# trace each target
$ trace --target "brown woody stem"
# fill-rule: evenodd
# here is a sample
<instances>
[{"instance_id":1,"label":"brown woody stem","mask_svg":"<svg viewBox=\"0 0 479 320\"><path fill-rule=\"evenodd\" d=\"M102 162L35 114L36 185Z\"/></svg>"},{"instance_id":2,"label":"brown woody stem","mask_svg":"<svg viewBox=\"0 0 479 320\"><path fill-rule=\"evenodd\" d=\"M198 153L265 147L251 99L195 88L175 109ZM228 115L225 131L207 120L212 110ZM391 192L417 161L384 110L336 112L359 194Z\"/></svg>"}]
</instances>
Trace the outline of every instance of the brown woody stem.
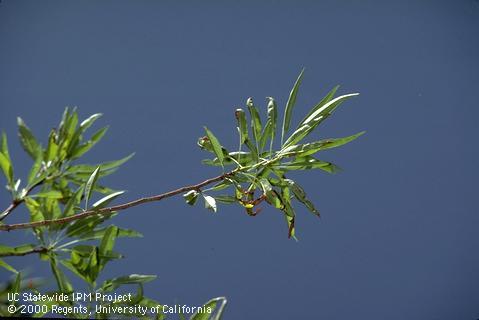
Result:
<instances>
[{"instance_id":1,"label":"brown woody stem","mask_svg":"<svg viewBox=\"0 0 479 320\"><path fill-rule=\"evenodd\" d=\"M46 179L46 178L41 180L27 189L22 199L16 199L12 200L12 202L0 215L0 221L1 221L7 217L15 208L25 201L25 197L36 187L44 183Z\"/></svg>"},{"instance_id":2,"label":"brown woody stem","mask_svg":"<svg viewBox=\"0 0 479 320\"><path fill-rule=\"evenodd\" d=\"M235 174L237 170L233 170L216 177L208 179L200 183L194 185L186 186L161 194L148 197L144 197L133 201L118 205L95 210L88 210L72 216L56 219L26 223L10 224L0 225L0 231L6 231L32 228L54 224L63 224L90 216L103 214L106 215L122 210L130 208L145 203L158 201L192 190L199 190L203 187L210 184L221 181Z\"/></svg>"}]
</instances>

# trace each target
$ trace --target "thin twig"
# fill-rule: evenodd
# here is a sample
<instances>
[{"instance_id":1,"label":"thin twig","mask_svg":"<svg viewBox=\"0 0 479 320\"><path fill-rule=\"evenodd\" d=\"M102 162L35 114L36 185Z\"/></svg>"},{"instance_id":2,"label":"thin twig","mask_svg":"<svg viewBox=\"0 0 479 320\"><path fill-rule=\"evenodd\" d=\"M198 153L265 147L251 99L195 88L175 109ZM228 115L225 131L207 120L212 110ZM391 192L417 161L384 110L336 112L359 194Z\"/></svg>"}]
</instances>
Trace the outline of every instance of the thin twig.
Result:
<instances>
[{"instance_id":1,"label":"thin twig","mask_svg":"<svg viewBox=\"0 0 479 320\"><path fill-rule=\"evenodd\" d=\"M25 197L36 187L42 184L45 180L46 179L44 179L31 186L26 190L24 195L23 198L19 199L13 199L11 203L0 215L0 221L4 220L8 215L12 213L15 208L25 201Z\"/></svg>"},{"instance_id":2,"label":"thin twig","mask_svg":"<svg viewBox=\"0 0 479 320\"><path fill-rule=\"evenodd\" d=\"M212 183L224 180L226 178L234 175L237 171L237 169L209 179L194 185L186 186L161 194L148 197L145 197L122 204L114 206L103 208L96 210L88 210L72 216L57 219L38 221L37 222L0 225L0 231L8 231L12 230L33 228L43 226L54 224L62 224L95 215L107 215L145 203L157 201L183 193L188 191L195 190L199 191L203 187Z\"/></svg>"}]
</instances>

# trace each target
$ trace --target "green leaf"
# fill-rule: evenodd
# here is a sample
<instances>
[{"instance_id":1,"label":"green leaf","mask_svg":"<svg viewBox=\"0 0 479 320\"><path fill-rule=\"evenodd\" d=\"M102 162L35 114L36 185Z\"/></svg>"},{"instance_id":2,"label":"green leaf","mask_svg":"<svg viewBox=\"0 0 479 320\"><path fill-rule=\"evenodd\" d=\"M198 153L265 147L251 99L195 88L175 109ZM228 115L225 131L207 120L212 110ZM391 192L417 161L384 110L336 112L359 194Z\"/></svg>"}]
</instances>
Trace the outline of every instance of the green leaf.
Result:
<instances>
[{"instance_id":1,"label":"green leaf","mask_svg":"<svg viewBox=\"0 0 479 320\"><path fill-rule=\"evenodd\" d=\"M31 196L31 197L48 198L55 199L59 199L63 198L63 193L57 190L49 190L47 191L43 191Z\"/></svg>"},{"instance_id":2,"label":"green leaf","mask_svg":"<svg viewBox=\"0 0 479 320\"><path fill-rule=\"evenodd\" d=\"M4 173L5 176L7 180L8 185L13 188L14 180L13 165L10 157L6 133L2 131L0 149L0 167Z\"/></svg>"},{"instance_id":3,"label":"green leaf","mask_svg":"<svg viewBox=\"0 0 479 320\"><path fill-rule=\"evenodd\" d=\"M200 193L195 190L190 190L190 191L184 194L183 196L187 204L192 205L194 205L196 202L199 194Z\"/></svg>"},{"instance_id":4,"label":"green leaf","mask_svg":"<svg viewBox=\"0 0 479 320\"><path fill-rule=\"evenodd\" d=\"M95 282L97 278L100 271L104 266L109 259L101 259L99 256L99 251L98 247L94 247L88 258L87 268L85 269L86 273L85 271L86 280L95 287L96 286Z\"/></svg>"},{"instance_id":5,"label":"green leaf","mask_svg":"<svg viewBox=\"0 0 479 320\"><path fill-rule=\"evenodd\" d=\"M73 288L67 278L58 266L56 258L54 255L50 255L50 262L51 268L57 282L58 287L60 291L64 293L68 293L73 291Z\"/></svg>"},{"instance_id":6,"label":"green leaf","mask_svg":"<svg viewBox=\"0 0 479 320\"><path fill-rule=\"evenodd\" d=\"M221 145L220 144L218 140L210 130L206 127L204 127L205 130L208 138L212 145L214 152L216 156L219 160L222 165L223 165L224 160L224 156Z\"/></svg>"},{"instance_id":7,"label":"green leaf","mask_svg":"<svg viewBox=\"0 0 479 320\"><path fill-rule=\"evenodd\" d=\"M191 316L189 320L221 320L225 307L227 303L227 299L224 297L218 297L213 299L212 299L207 302L202 306L202 310L206 310L207 311L211 310L211 313L205 312L200 312L198 311Z\"/></svg>"},{"instance_id":8,"label":"green leaf","mask_svg":"<svg viewBox=\"0 0 479 320\"><path fill-rule=\"evenodd\" d=\"M112 193L102 198L93 204L92 207L94 209L98 209L102 208L106 206L113 200L124 193L126 191L119 191Z\"/></svg>"},{"instance_id":9,"label":"green leaf","mask_svg":"<svg viewBox=\"0 0 479 320\"><path fill-rule=\"evenodd\" d=\"M281 142L283 145L284 138L288 131L290 126L292 113L294 106L295 106L298 90L302 81L303 74L304 72L304 68L303 68L295 82L295 83L290 93L285 109L283 121L282 130Z\"/></svg>"},{"instance_id":10,"label":"green leaf","mask_svg":"<svg viewBox=\"0 0 479 320\"><path fill-rule=\"evenodd\" d=\"M220 191L225 189L231 186L234 183L230 180L226 180L226 179L218 183L211 188L211 190L216 191Z\"/></svg>"},{"instance_id":11,"label":"green leaf","mask_svg":"<svg viewBox=\"0 0 479 320\"><path fill-rule=\"evenodd\" d=\"M132 153L127 156L121 159L113 161L106 162L101 164L100 177L114 172L113 169L115 169L126 162L133 157L136 153ZM66 171L67 174L86 174L90 175L93 170L100 165L92 165L80 164L78 165L73 165L69 167Z\"/></svg>"},{"instance_id":12,"label":"green leaf","mask_svg":"<svg viewBox=\"0 0 479 320\"><path fill-rule=\"evenodd\" d=\"M319 169L325 171L329 173L338 173L341 169L337 166L332 163L319 160L314 158L310 156L306 156L304 157L297 157L294 161L282 163L277 165L273 165L272 169L277 170L283 172L297 170L302 170Z\"/></svg>"},{"instance_id":13,"label":"green leaf","mask_svg":"<svg viewBox=\"0 0 479 320\"><path fill-rule=\"evenodd\" d=\"M38 201L30 197L26 197L25 199L25 203L30 213L30 221L32 222L41 221L45 220L45 216L43 215L43 211Z\"/></svg>"},{"instance_id":14,"label":"green leaf","mask_svg":"<svg viewBox=\"0 0 479 320\"><path fill-rule=\"evenodd\" d=\"M264 178L260 180L260 184L264 194L265 194L267 202L274 206L275 208L282 209L284 208L284 204L279 195L273 188L269 181L265 178Z\"/></svg>"},{"instance_id":15,"label":"green leaf","mask_svg":"<svg viewBox=\"0 0 479 320\"><path fill-rule=\"evenodd\" d=\"M92 135L91 139L77 147L73 150L71 155L71 159L77 159L88 151L101 140L101 139L105 134L108 129L108 127L104 127L99 130L94 134Z\"/></svg>"},{"instance_id":16,"label":"green leaf","mask_svg":"<svg viewBox=\"0 0 479 320\"><path fill-rule=\"evenodd\" d=\"M256 162L259 160L259 155L258 150L254 144L253 144L249 138L247 138L245 142L246 145L250 151L253 161Z\"/></svg>"},{"instance_id":17,"label":"green leaf","mask_svg":"<svg viewBox=\"0 0 479 320\"><path fill-rule=\"evenodd\" d=\"M0 152L3 153L4 156L11 161L9 153L8 143L7 141L7 137L5 133L5 132L2 131L1 140L0 148Z\"/></svg>"},{"instance_id":18,"label":"green leaf","mask_svg":"<svg viewBox=\"0 0 479 320\"><path fill-rule=\"evenodd\" d=\"M147 282L149 282L157 278L157 276L155 275L149 275L131 274L131 275L119 277L111 279L104 281L100 289L101 291L105 292L109 292L115 290L121 286L127 284L143 284Z\"/></svg>"},{"instance_id":19,"label":"green leaf","mask_svg":"<svg viewBox=\"0 0 479 320\"><path fill-rule=\"evenodd\" d=\"M45 148L44 157L45 162L51 161L52 160L56 158L59 148L59 147L56 141L56 130L52 129L49 135L48 144L46 150Z\"/></svg>"},{"instance_id":20,"label":"green leaf","mask_svg":"<svg viewBox=\"0 0 479 320\"><path fill-rule=\"evenodd\" d=\"M39 154L36 159L30 170L28 177L28 185L31 186L35 184L37 182L41 180L45 177L45 174L41 175L39 175L39 173L42 167L42 164L43 158L41 154Z\"/></svg>"},{"instance_id":21,"label":"green leaf","mask_svg":"<svg viewBox=\"0 0 479 320\"><path fill-rule=\"evenodd\" d=\"M63 212L64 217L65 216L70 216L74 214L75 205L76 206L80 205L81 199L84 191L84 187L83 185L79 187L78 187L76 191L72 194L65 205Z\"/></svg>"},{"instance_id":22,"label":"green leaf","mask_svg":"<svg viewBox=\"0 0 479 320\"><path fill-rule=\"evenodd\" d=\"M292 145L283 149L280 153L285 156L289 156L293 155L302 157L313 154L319 151L324 150L330 149L344 145L354 140L359 137L365 133L365 131L346 137L331 139L326 139L310 143L296 145Z\"/></svg>"},{"instance_id":23,"label":"green leaf","mask_svg":"<svg viewBox=\"0 0 479 320\"><path fill-rule=\"evenodd\" d=\"M2 267L9 271L14 272L12 273L17 273L19 272L10 265L1 259L0 260L0 267Z\"/></svg>"},{"instance_id":24,"label":"green leaf","mask_svg":"<svg viewBox=\"0 0 479 320\"><path fill-rule=\"evenodd\" d=\"M12 186L13 184L13 168L11 163L9 159L4 154L0 152L0 166L7 180L8 184L8 185Z\"/></svg>"},{"instance_id":25,"label":"green leaf","mask_svg":"<svg viewBox=\"0 0 479 320\"><path fill-rule=\"evenodd\" d=\"M92 115L83 121L82 121L80 125L80 130L81 128L82 132L86 131L94 122L102 116L102 114L101 113L97 113Z\"/></svg>"},{"instance_id":26,"label":"green leaf","mask_svg":"<svg viewBox=\"0 0 479 320\"><path fill-rule=\"evenodd\" d=\"M258 144L260 141L261 134L262 130L262 126L261 121L258 110L254 105L251 96L249 99L248 97L246 104L250 114L251 120L251 126L253 134L254 141Z\"/></svg>"},{"instance_id":27,"label":"green leaf","mask_svg":"<svg viewBox=\"0 0 479 320\"><path fill-rule=\"evenodd\" d=\"M303 119L300 123L304 123L307 118L308 118L315 112L320 108L333 99L334 96L339 87L339 85L338 85L328 92L328 93L324 98L313 107Z\"/></svg>"},{"instance_id":28,"label":"green leaf","mask_svg":"<svg viewBox=\"0 0 479 320\"><path fill-rule=\"evenodd\" d=\"M108 229L108 227L104 227L104 228L97 229L92 231L88 231L77 237L80 239L85 240L91 240L103 238ZM139 232L135 230L118 228L118 232L117 237L118 238L122 237L135 238L135 237L140 238L144 236Z\"/></svg>"},{"instance_id":29,"label":"green leaf","mask_svg":"<svg viewBox=\"0 0 479 320\"><path fill-rule=\"evenodd\" d=\"M240 109L236 109L235 114L235 116L237 120L238 125L238 129L240 136L240 143L243 145L248 137L248 130L246 117L245 112L244 110L239 108Z\"/></svg>"},{"instance_id":30,"label":"green leaf","mask_svg":"<svg viewBox=\"0 0 479 320\"><path fill-rule=\"evenodd\" d=\"M15 281L13 286L11 292L16 293L20 293L21 283L21 273L19 272L17 273L16 274Z\"/></svg>"},{"instance_id":31,"label":"green leaf","mask_svg":"<svg viewBox=\"0 0 479 320\"><path fill-rule=\"evenodd\" d=\"M301 123L293 134L285 141L283 145L283 149L287 147L295 144L301 140L309 134L318 125L332 113L341 103L354 96L358 96L358 93L352 93L354 94L349 94L338 97L330 101L323 106L319 108L315 111Z\"/></svg>"},{"instance_id":32,"label":"green leaf","mask_svg":"<svg viewBox=\"0 0 479 320\"><path fill-rule=\"evenodd\" d=\"M288 238L292 238L297 241L299 241L298 240L295 234L295 217L293 216L292 217L290 212L289 214L285 214L284 216L287 222L288 230ZM284 208L288 208L288 212L292 210L291 206L287 206ZM293 215L294 213L295 212L292 212Z\"/></svg>"},{"instance_id":33,"label":"green leaf","mask_svg":"<svg viewBox=\"0 0 479 320\"><path fill-rule=\"evenodd\" d=\"M217 202L228 204L229 204L237 202L237 198L233 196L227 195L218 195L214 197Z\"/></svg>"},{"instance_id":34,"label":"green leaf","mask_svg":"<svg viewBox=\"0 0 479 320\"><path fill-rule=\"evenodd\" d=\"M277 119L277 107L275 102L272 97L268 97L269 103L268 101L267 114L267 121L262 134L260 142L260 150L262 150L266 144L267 141L270 140L270 153L272 150L272 145L274 141L276 133Z\"/></svg>"},{"instance_id":35,"label":"green leaf","mask_svg":"<svg viewBox=\"0 0 479 320\"><path fill-rule=\"evenodd\" d=\"M41 148L34 136L30 130L26 125L23 120L19 117L17 118L17 122L19 129L19 135L22 146L27 153L35 160L38 154L41 153Z\"/></svg>"},{"instance_id":36,"label":"green leaf","mask_svg":"<svg viewBox=\"0 0 479 320\"><path fill-rule=\"evenodd\" d=\"M209 209L216 213L217 211L217 206L215 198L212 197L208 195L204 195L203 193L203 196L205 204L205 208Z\"/></svg>"},{"instance_id":37,"label":"green leaf","mask_svg":"<svg viewBox=\"0 0 479 320\"><path fill-rule=\"evenodd\" d=\"M310 212L319 217L320 217L320 213L319 212L315 207L313 203L308 199L306 194L303 188L294 181L289 179L285 179L284 181L288 184L296 199L304 205Z\"/></svg>"},{"instance_id":38,"label":"green leaf","mask_svg":"<svg viewBox=\"0 0 479 320\"><path fill-rule=\"evenodd\" d=\"M93 171L85 186L85 192L84 190L85 200L85 208L88 208L88 204L90 197L91 199L92 192L98 177L99 169L100 171L100 166Z\"/></svg>"},{"instance_id":39,"label":"green leaf","mask_svg":"<svg viewBox=\"0 0 479 320\"><path fill-rule=\"evenodd\" d=\"M253 155L249 152L245 152L241 151L237 152L236 151L234 152L230 152L226 155L225 156L223 161L223 165L235 165L239 162L242 166L246 166L253 163ZM202 160L202 163L208 165L216 166L220 166L221 164L218 158L213 158L215 159L208 159Z\"/></svg>"},{"instance_id":40,"label":"green leaf","mask_svg":"<svg viewBox=\"0 0 479 320\"><path fill-rule=\"evenodd\" d=\"M107 228L100 244L99 250L99 254L101 255L105 255L111 252L114 246L119 231L118 227L112 225Z\"/></svg>"},{"instance_id":41,"label":"green leaf","mask_svg":"<svg viewBox=\"0 0 479 320\"><path fill-rule=\"evenodd\" d=\"M6 256L21 255L28 253L34 249L36 247L32 244L25 244L15 247L11 247L3 245L0 245L0 257Z\"/></svg>"}]
</instances>

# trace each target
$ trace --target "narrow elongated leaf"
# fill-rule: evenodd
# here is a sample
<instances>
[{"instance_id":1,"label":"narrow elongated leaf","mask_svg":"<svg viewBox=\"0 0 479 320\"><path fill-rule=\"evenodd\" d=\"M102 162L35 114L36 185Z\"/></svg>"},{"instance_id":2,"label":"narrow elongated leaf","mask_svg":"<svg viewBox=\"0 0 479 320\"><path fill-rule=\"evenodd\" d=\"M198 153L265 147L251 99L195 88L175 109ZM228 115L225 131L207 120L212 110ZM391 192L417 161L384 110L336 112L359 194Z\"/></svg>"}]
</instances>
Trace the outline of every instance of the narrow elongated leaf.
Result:
<instances>
[{"instance_id":1,"label":"narrow elongated leaf","mask_svg":"<svg viewBox=\"0 0 479 320\"><path fill-rule=\"evenodd\" d=\"M264 148L269 138L270 139L271 137L272 127L270 122L266 122L265 126L264 126L263 130L258 147L260 151L264 150Z\"/></svg>"},{"instance_id":2,"label":"narrow elongated leaf","mask_svg":"<svg viewBox=\"0 0 479 320\"><path fill-rule=\"evenodd\" d=\"M264 148L268 140L270 141L270 152L275 138L277 122L277 107L275 102L272 97L268 97L267 116L267 121L262 134L260 142L260 151Z\"/></svg>"},{"instance_id":3,"label":"narrow elongated leaf","mask_svg":"<svg viewBox=\"0 0 479 320\"><path fill-rule=\"evenodd\" d=\"M253 156L250 152L246 152L240 151L242 152L231 152L225 156L223 161L223 165L236 165L234 164L240 163L242 166L246 166L252 163L253 163ZM215 159L206 159L202 161L204 164L214 166L221 166L221 164L218 158L213 158Z\"/></svg>"},{"instance_id":4,"label":"narrow elongated leaf","mask_svg":"<svg viewBox=\"0 0 479 320\"><path fill-rule=\"evenodd\" d=\"M348 94L340 96L330 101L324 105L314 111L306 118L302 124L313 122L314 123L320 121L325 117L329 115L338 105L351 97L359 95L359 93L351 93L353 94ZM322 118L318 120L318 117L322 117Z\"/></svg>"},{"instance_id":5,"label":"narrow elongated leaf","mask_svg":"<svg viewBox=\"0 0 479 320\"><path fill-rule=\"evenodd\" d=\"M101 169L104 170L110 170L116 168L130 160L135 154L134 152L125 157L118 160L111 161L107 162L101 164Z\"/></svg>"},{"instance_id":6,"label":"narrow elongated leaf","mask_svg":"<svg viewBox=\"0 0 479 320\"><path fill-rule=\"evenodd\" d=\"M21 283L21 274L19 271L16 275L15 279L11 292L14 293L20 293Z\"/></svg>"},{"instance_id":7,"label":"narrow elongated leaf","mask_svg":"<svg viewBox=\"0 0 479 320\"><path fill-rule=\"evenodd\" d=\"M5 132L2 131L1 140L0 148L0 152L3 153L4 156L11 161L10 158L8 144L7 137L5 133Z\"/></svg>"},{"instance_id":8,"label":"narrow elongated leaf","mask_svg":"<svg viewBox=\"0 0 479 320\"><path fill-rule=\"evenodd\" d=\"M14 247L13 247L2 245L0 245L0 257L5 256L17 255L21 255L29 252L35 248L36 247L32 244L26 244Z\"/></svg>"},{"instance_id":9,"label":"narrow elongated leaf","mask_svg":"<svg viewBox=\"0 0 479 320\"><path fill-rule=\"evenodd\" d=\"M237 198L233 196L227 195L215 195L215 200L218 202L222 203L229 204L237 202Z\"/></svg>"},{"instance_id":10,"label":"narrow elongated leaf","mask_svg":"<svg viewBox=\"0 0 479 320\"><path fill-rule=\"evenodd\" d=\"M50 254L50 262L51 268L57 282L58 287L61 292L68 293L73 291L73 287L59 267L57 263L56 257L52 254L51 256Z\"/></svg>"},{"instance_id":11,"label":"narrow elongated leaf","mask_svg":"<svg viewBox=\"0 0 479 320\"><path fill-rule=\"evenodd\" d=\"M85 274L87 282L88 282L94 286L96 286L96 280L100 271L105 265L109 260L114 259L114 257L111 258L107 257L100 257L100 255L105 255L100 253L99 254L99 249L98 247L94 247L92 252L90 254L87 261L88 261L86 270Z\"/></svg>"},{"instance_id":12,"label":"narrow elongated leaf","mask_svg":"<svg viewBox=\"0 0 479 320\"><path fill-rule=\"evenodd\" d=\"M83 132L87 129L98 119L103 115L101 113L97 113L92 115L83 121L81 122L80 127Z\"/></svg>"},{"instance_id":13,"label":"narrow elongated leaf","mask_svg":"<svg viewBox=\"0 0 479 320\"><path fill-rule=\"evenodd\" d=\"M98 209L102 208L106 206L113 200L123 194L126 191L117 191L106 196L95 202L92 206L93 209Z\"/></svg>"},{"instance_id":14,"label":"narrow elongated leaf","mask_svg":"<svg viewBox=\"0 0 479 320\"><path fill-rule=\"evenodd\" d=\"M10 265L1 259L0 260L0 267L2 267L9 271L14 273L18 273L19 272Z\"/></svg>"},{"instance_id":15,"label":"narrow elongated leaf","mask_svg":"<svg viewBox=\"0 0 479 320\"><path fill-rule=\"evenodd\" d=\"M216 213L217 211L217 206L215 198L212 197L208 195L204 195L203 193L203 196L205 204L205 208L209 209Z\"/></svg>"},{"instance_id":16,"label":"narrow elongated leaf","mask_svg":"<svg viewBox=\"0 0 479 320\"><path fill-rule=\"evenodd\" d=\"M103 227L105 228L102 228L87 232L78 237L79 239L86 240L90 240L103 238L106 232L108 231L108 227ZM137 237L140 238L144 236L139 232L135 230L118 228L117 238L124 237L135 238L133 237Z\"/></svg>"},{"instance_id":17,"label":"narrow elongated leaf","mask_svg":"<svg viewBox=\"0 0 479 320\"><path fill-rule=\"evenodd\" d=\"M63 214L65 216L69 216L75 213L74 208L80 204L81 200L84 191L84 187L83 185L79 187L78 187L76 191L73 194L68 200L64 207Z\"/></svg>"},{"instance_id":18,"label":"narrow elongated leaf","mask_svg":"<svg viewBox=\"0 0 479 320\"><path fill-rule=\"evenodd\" d=\"M30 213L30 221L32 222L41 221L45 220L45 216L43 215L43 211L39 202L34 199L30 197L26 197L24 201Z\"/></svg>"},{"instance_id":19,"label":"narrow elongated leaf","mask_svg":"<svg viewBox=\"0 0 479 320\"><path fill-rule=\"evenodd\" d=\"M326 139L310 143L296 145L292 145L281 150L281 154L287 156L299 156L303 157L309 155L311 155L319 151L324 150L330 149L344 145L354 140L359 137L365 133L365 131L346 137L340 138Z\"/></svg>"},{"instance_id":20,"label":"narrow elongated leaf","mask_svg":"<svg viewBox=\"0 0 479 320\"><path fill-rule=\"evenodd\" d=\"M259 143L261 135L262 127L260 116L258 110L254 104L252 98L248 98L246 104L250 114L251 120L251 126L253 134L253 137L256 143Z\"/></svg>"},{"instance_id":21,"label":"narrow elongated leaf","mask_svg":"<svg viewBox=\"0 0 479 320\"><path fill-rule=\"evenodd\" d=\"M9 185L12 185L13 183L13 168L11 163L9 159L4 154L0 152L0 167L2 170L4 174Z\"/></svg>"},{"instance_id":22,"label":"narrow elongated leaf","mask_svg":"<svg viewBox=\"0 0 479 320\"><path fill-rule=\"evenodd\" d=\"M194 205L196 202L198 198L199 194L199 192L195 190L190 190L190 191L184 194L183 197L185 199L186 203L190 205Z\"/></svg>"},{"instance_id":23,"label":"narrow elongated leaf","mask_svg":"<svg viewBox=\"0 0 479 320\"><path fill-rule=\"evenodd\" d=\"M319 212L315 207L313 203L308 199L306 194L303 188L298 184L292 180L288 179L285 179L285 181L288 184L296 199L304 205L310 212L319 217L320 217L320 213Z\"/></svg>"},{"instance_id":24,"label":"narrow elongated leaf","mask_svg":"<svg viewBox=\"0 0 479 320\"><path fill-rule=\"evenodd\" d=\"M118 191L101 185L100 186L97 182L93 188L93 191L98 192L104 194L109 194L113 192ZM68 176L69 181L79 186L84 186L88 179L85 178L72 175L70 176Z\"/></svg>"},{"instance_id":25,"label":"narrow elongated leaf","mask_svg":"<svg viewBox=\"0 0 479 320\"><path fill-rule=\"evenodd\" d=\"M59 147L56 141L56 130L52 129L49 135L48 144L46 150L45 148L44 157L45 162L47 162L54 159L57 155Z\"/></svg>"},{"instance_id":26,"label":"narrow elongated leaf","mask_svg":"<svg viewBox=\"0 0 479 320\"><path fill-rule=\"evenodd\" d=\"M313 107L303 119L300 123L300 124L305 122L306 118L307 119L315 112L320 108L324 106L324 105L332 100L335 94L339 88L339 85L338 85L328 92L328 93L324 98Z\"/></svg>"},{"instance_id":27,"label":"narrow elongated leaf","mask_svg":"<svg viewBox=\"0 0 479 320\"><path fill-rule=\"evenodd\" d=\"M269 181L264 178L260 180L260 184L264 194L265 194L267 202L274 206L275 208L279 209L283 209L284 205L282 200L279 194L273 188Z\"/></svg>"},{"instance_id":28,"label":"narrow elongated leaf","mask_svg":"<svg viewBox=\"0 0 479 320\"><path fill-rule=\"evenodd\" d=\"M37 156L37 154L41 152L41 148L39 144L34 136L23 120L19 117L17 118L17 122L19 129L19 135L22 146L27 153L35 160Z\"/></svg>"},{"instance_id":29,"label":"narrow elongated leaf","mask_svg":"<svg viewBox=\"0 0 479 320\"><path fill-rule=\"evenodd\" d=\"M107 127L102 128L92 135L91 139L75 148L70 155L71 159L77 159L88 151L101 140L101 139L105 134L108 129L108 125Z\"/></svg>"},{"instance_id":30,"label":"narrow elongated leaf","mask_svg":"<svg viewBox=\"0 0 479 320\"><path fill-rule=\"evenodd\" d=\"M76 111L76 107L74 107L67 120L65 127L65 131L67 138L68 136L67 140L71 139L74 136L78 122L78 114Z\"/></svg>"},{"instance_id":31,"label":"narrow elongated leaf","mask_svg":"<svg viewBox=\"0 0 479 320\"><path fill-rule=\"evenodd\" d=\"M39 154L36 159L34 163L31 168L29 173L27 183L28 181L29 186L33 185L37 182L46 176L44 175L46 174L41 175L43 176L41 179L39 173L42 167L42 164L43 158L41 154Z\"/></svg>"},{"instance_id":32,"label":"narrow elongated leaf","mask_svg":"<svg viewBox=\"0 0 479 320\"><path fill-rule=\"evenodd\" d=\"M106 162L100 164L101 168L99 173L99 177L105 176L115 172L118 167L133 157L135 153L131 153L131 154L121 159L113 161ZM80 164L78 165L73 165L69 167L66 171L67 174L74 174L78 176L82 176L87 175L89 177L92 171L100 165L94 165Z\"/></svg>"},{"instance_id":33,"label":"narrow elongated leaf","mask_svg":"<svg viewBox=\"0 0 479 320\"><path fill-rule=\"evenodd\" d=\"M217 298L211 299L202 306L202 310L206 310L211 309L212 311L211 313L205 312L200 312L198 311L191 316L189 320L219 320L222 318L225 307L227 303L227 299L224 297L219 297Z\"/></svg>"},{"instance_id":34,"label":"narrow elongated leaf","mask_svg":"<svg viewBox=\"0 0 479 320\"><path fill-rule=\"evenodd\" d=\"M84 194L85 198L85 208L88 208L88 204L89 200L91 197L92 192L98 177L98 172L99 174L100 167L97 167L93 172L87 182L85 186Z\"/></svg>"},{"instance_id":35,"label":"narrow elongated leaf","mask_svg":"<svg viewBox=\"0 0 479 320\"><path fill-rule=\"evenodd\" d=\"M314 112L302 122L293 134L285 141L283 145L283 149L287 147L297 143L305 137L318 125L332 113L341 103L350 98L354 96L358 95L358 93L352 93L354 94L349 94L338 97L330 101L320 108Z\"/></svg>"},{"instance_id":36,"label":"narrow elongated leaf","mask_svg":"<svg viewBox=\"0 0 479 320\"><path fill-rule=\"evenodd\" d=\"M224 160L224 156L221 145L215 135L206 127L204 127L205 130L208 138L212 145L212 147L216 156L220 162L223 167Z\"/></svg>"},{"instance_id":37,"label":"narrow elongated leaf","mask_svg":"<svg viewBox=\"0 0 479 320\"><path fill-rule=\"evenodd\" d=\"M319 160L314 158L310 156L306 156L304 157L299 157L290 162L287 162L276 165L273 166L273 170L277 170L281 172L284 172L296 170L302 170L319 169L325 171L329 173L338 173L341 169L337 166L332 163Z\"/></svg>"},{"instance_id":38,"label":"narrow elongated leaf","mask_svg":"<svg viewBox=\"0 0 479 320\"><path fill-rule=\"evenodd\" d=\"M97 214L99 215L90 216L83 219L76 220L69 225L66 232L67 236L71 238L78 237L83 237L81 236L88 233L92 230L105 221L116 215L114 214L107 214L109 215Z\"/></svg>"},{"instance_id":39,"label":"narrow elongated leaf","mask_svg":"<svg viewBox=\"0 0 479 320\"><path fill-rule=\"evenodd\" d=\"M211 188L212 190L217 191L223 190L233 185L233 182L225 179L225 180L222 181L215 185Z\"/></svg>"},{"instance_id":40,"label":"narrow elongated leaf","mask_svg":"<svg viewBox=\"0 0 479 320\"><path fill-rule=\"evenodd\" d=\"M157 276L155 275L149 275L131 274L131 275L119 277L107 280L103 282L100 289L104 292L109 292L114 290L125 284L143 284L151 281L157 278Z\"/></svg>"},{"instance_id":41,"label":"narrow elongated leaf","mask_svg":"<svg viewBox=\"0 0 479 320\"><path fill-rule=\"evenodd\" d=\"M118 226L110 225L105 232L99 247L99 254L102 255L106 255L113 250L114 245L119 232Z\"/></svg>"},{"instance_id":42,"label":"narrow elongated leaf","mask_svg":"<svg viewBox=\"0 0 479 320\"><path fill-rule=\"evenodd\" d=\"M237 120L238 125L238 129L240 136L240 143L243 145L248 137L248 130L246 117L245 112L243 109L236 109L235 114L235 116Z\"/></svg>"},{"instance_id":43,"label":"narrow elongated leaf","mask_svg":"<svg viewBox=\"0 0 479 320\"><path fill-rule=\"evenodd\" d=\"M55 190L50 190L46 191L40 192L34 195L32 195L32 197L47 198L55 199L59 199L63 198L63 195L61 191Z\"/></svg>"},{"instance_id":44,"label":"narrow elongated leaf","mask_svg":"<svg viewBox=\"0 0 479 320\"><path fill-rule=\"evenodd\" d=\"M294 84L289 96L285 109L282 128L281 142L283 143L285 137L289 129L291 121L292 112L295 105L297 96L298 90L302 81L303 73L304 73L304 69L303 68L299 75Z\"/></svg>"},{"instance_id":45,"label":"narrow elongated leaf","mask_svg":"<svg viewBox=\"0 0 479 320\"><path fill-rule=\"evenodd\" d=\"M246 145L250 151L250 152L252 156L253 161L256 162L258 161L259 157L258 149L256 147L251 141L248 137L245 142Z\"/></svg>"}]
</instances>

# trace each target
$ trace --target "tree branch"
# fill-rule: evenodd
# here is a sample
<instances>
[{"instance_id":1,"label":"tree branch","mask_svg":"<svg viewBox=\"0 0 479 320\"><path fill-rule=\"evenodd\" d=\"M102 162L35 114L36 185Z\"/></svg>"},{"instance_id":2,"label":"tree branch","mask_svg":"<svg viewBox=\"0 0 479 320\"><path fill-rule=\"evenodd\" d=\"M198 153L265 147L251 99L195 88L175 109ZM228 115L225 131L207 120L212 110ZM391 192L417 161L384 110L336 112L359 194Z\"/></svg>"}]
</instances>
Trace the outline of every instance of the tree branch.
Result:
<instances>
[{"instance_id":1,"label":"tree branch","mask_svg":"<svg viewBox=\"0 0 479 320\"><path fill-rule=\"evenodd\" d=\"M7 231L21 229L25 229L55 224L62 224L95 215L105 215L112 214L118 211L126 209L146 203L158 201L192 190L199 190L203 187L212 183L224 180L226 178L234 175L239 169L234 170L223 174L213 178L208 179L198 184L186 186L161 194L148 197L144 197L133 201L118 205L95 210L88 210L72 216L57 219L38 221L37 222L0 225L0 231Z\"/></svg>"},{"instance_id":2,"label":"tree branch","mask_svg":"<svg viewBox=\"0 0 479 320\"><path fill-rule=\"evenodd\" d=\"M11 203L0 215L0 221L4 220L15 208L25 201L25 197L36 187L42 184L46 179L42 179L44 180L41 180L35 184L31 186L27 189L23 198L21 199L13 199Z\"/></svg>"}]
</instances>

